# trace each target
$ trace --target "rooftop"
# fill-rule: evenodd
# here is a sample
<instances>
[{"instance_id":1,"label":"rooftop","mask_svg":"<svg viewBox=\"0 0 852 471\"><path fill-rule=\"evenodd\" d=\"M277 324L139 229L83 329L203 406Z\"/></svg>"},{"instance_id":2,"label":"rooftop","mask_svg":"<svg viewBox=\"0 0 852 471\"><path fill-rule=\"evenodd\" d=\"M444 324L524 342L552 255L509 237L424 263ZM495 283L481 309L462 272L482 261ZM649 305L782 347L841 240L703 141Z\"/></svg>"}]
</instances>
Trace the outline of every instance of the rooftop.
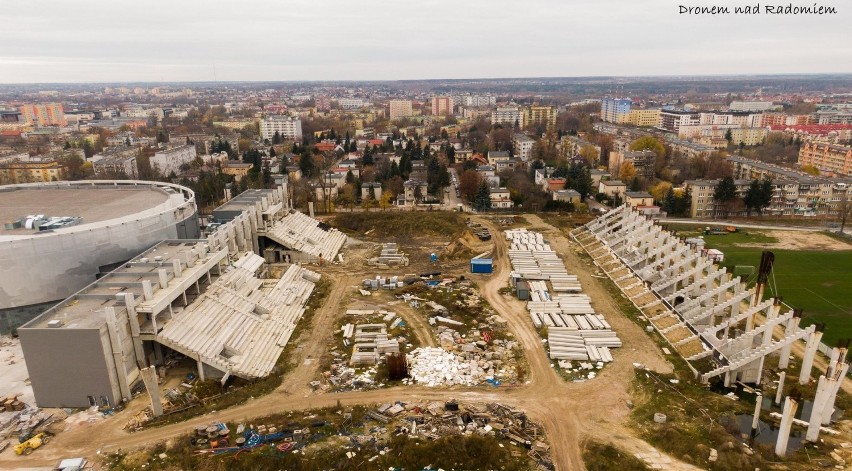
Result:
<instances>
[{"instance_id":1,"label":"rooftop","mask_svg":"<svg viewBox=\"0 0 852 471\"><path fill-rule=\"evenodd\" d=\"M147 186L136 186L116 187L109 185L88 186L80 185L69 186L63 185L31 185L26 186L0 186L0 222L5 223L18 220L28 215L65 216L74 216L83 218L82 224L89 224L135 214L165 203L169 200L169 194L163 190ZM0 235L21 235L34 232L23 228L9 230L0 225Z\"/></svg>"},{"instance_id":2,"label":"rooftop","mask_svg":"<svg viewBox=\"0 0 852 471\"><path fill-rule=\"evenodd\" d=\"M181 280L197 279L209 270L208 265L213 265L226 256L225 250L218 253L206 253L206 240L176 240L161 242L42 314L23 326L23 328L48 328L50 321L58 320L62 324L57 328L72 329L99 329L106 321L106 307L124 308L124 302L118 300L117 295L129 293L133 294L136 304L137 311L143 309L152 310L156 304L170 303L169 296L179 291L174 297L179 296L183 291L174 289L175 281L174 263L180 261L182 271L179 275ZM157 271L161 268L166 269L169 282L167 288L159 289L159 275ZM153 294L149 300L145 300L143 283L146 279L151 282ZM193 252L203 251L201 263L194 262L192 267L187 266L186 260L194 259Z\"/></svg>"}]
</instances>

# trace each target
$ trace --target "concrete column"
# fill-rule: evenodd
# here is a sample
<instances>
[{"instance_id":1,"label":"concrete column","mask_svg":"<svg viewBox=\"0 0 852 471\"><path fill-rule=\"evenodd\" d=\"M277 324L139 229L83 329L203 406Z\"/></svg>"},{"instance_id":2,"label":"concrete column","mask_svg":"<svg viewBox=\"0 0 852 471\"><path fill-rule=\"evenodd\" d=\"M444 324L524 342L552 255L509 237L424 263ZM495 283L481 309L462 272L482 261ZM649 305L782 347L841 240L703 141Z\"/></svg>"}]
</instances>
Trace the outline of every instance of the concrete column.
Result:
<instances>
[{"instance_id":1,"label":"concrete column","mask_svg":"<svg viewBox=\"0 0 852 471\"><path fill-rule=\"evenodd\" d=\"M156 314L152 313L151 316L151 320L153 329L155 336L158 332L158 327L156 318Z\"/></svg>"},{"instance_id":2,"label":"concrete column","mask_svg":"<svg viewBox=\"0 0 852 471\"><path fill-rule=\"evenodd\" d=\"M809 337L803 359L799 381L800 384L804 385L809 382L814 359L820 341L822 336L822 331L812 331Z\"/></svg>"},{"instance_id":3,"label":"concrete column","mask_svg":"<svg viewBox=\"0 0 852 471\"><path fill-rule=\"evenodd\" d=\"M143 296L145 301L149 301L153 299L153 289L152 284L150 280L147 279L142 281L143 292Z\"/></svg>"},{"instance_id":4,"label":"concrete column","mask_svg":"<svg viewBox=\"0 0 852 471\"><path fill-rule=\"evenodd\" d=\"M182 293L182 297L183 305L186 306L188 305L188 301L186 293L186 291L183 291Z\"/></svg>"},{"instance_id":5,"label":"concrete column","mask_svg":"<svg viewBox=\"0 0 852 471\"><path fill-rule=\"evenodd\" d=\"M201 381L205 381L206 379L204 371L204 367L203 363L200 358L198 356L197 361L198 374Z\"/></svg>"},{"instance_id":6,"label":"concrete column","mask_svg":"<svg viewBox=\"0 0 852 471\"><path fill-rule=\"evenodd\" d=\"M311 200L311 202L308 202L309 217L314 218L314 204Z\"/></svg>"},{"instance_id":7,"label":"concrete column","mask_svg":"<svg viewBox=\"0 0 852 471\"><path fill-rule=\"evenodd\" d=\"M162 365L164 362L164 358L162 350L162 346L161 344L157 342L153 342L153 347L154 351L155 359L158 365Z\"/></svg>"},{"instance_id":8,"label":"concrete column","mask_svg":"<svg viewBox=\"0 0 852 471\"><path fill-rule=\"evenodd\" d=\"M798 402L789 396L787 396L784 407L775 450L776 455L783 458L786 454L792 421L798 406Z\"/></svg>"},{"instance_id":9,"label":"concrete column","mask_svg":"<svg viewBox=\"0 0 852 471\"><path fill-rule=\"evenodd\" d=\"M787 372L783 371L780 373L778 387L774 401L776 405L780 404L784 388L784 384Z\"/></svg>"},{"instance_id":10,"label":"concrete column","mask_svg":"<svg viewBox=\"0 0 852 471\"><path fill-rule=\"evenodd\" d=\"M758 393L756 396L756 402L753 417L751 429L751 437L753 438L757 435L757 431L758 427L762 402L762 394Z\"/></svg>"},{"instance_id":11,"label":"concrete column","mask_svg":"<svg viewBox=\"0 0 852 471\"><path fill-rule=\"evenodd\" d=\"M825 408L823 410L822 425L829 425L831 421L831 415L833 414L836 397L849 369L849 363L844 363L835 371L835 375L831 378L829 378L829 391L827 395Z\"/></svg>"},{"instance_id":12,"label":"concrete column","mask_svg":"<svg viewBox=\"0 0 852 471\"><path fill-rule=\"evenodd\" d=\"M112 358L122 400L129 400L132 396L130 388L127 379L124 351L122 347L118 332L116 312L114 307L109 306L105 308L106 317L106 322L110 343L110 349L112 353Z\"/></svg>"},{"instance_id":13,"label":"concrete column","mask_svg":"<svg viewBox=\"0 0 852 471\"><path fill-rule=\"evenodd\" d=\"M160 393L157 378L156 369L153 367L148 367L140 370L141 376L151 401L152 409L152 413L155 418L163 415L162 405L160 397Z\"/></svg>"},{"instance_id":14,"label":"concrete column","mask_svg":"<svg viewBox=\"0 0 852 471\"><path fill-rule=\"evenodd\" d=\"M812 407L809 423L807 430L805 440L812 442L816 442L820 431L824 408L826 407L826 400L829 392L829 385L827 384L826 377L821 375L818 384Z\"/></svg>"},{"instance_id":15,"label":"concrete column","mask_svg":"<svg viewBox=\"0 0 852 471\"><path fill-rule=\"evenodd\" d=\"M778 368L783 370L787 368L789 364L789 359L791 355L792 344L786 344L780 351L779 356L780 354ZM788 322L785 330L785 334L789 335L794 333L798 331L800 318L795 316L793 316Z\"/></svg>"},{"instance_id":16,"label":"concrete column","mask_svg":"<svg viewBox=\"0 0 852 471\"><path fill-rule=\"evenodd\" d=\"M176 278L182 277L181 276L183 270L182 265L179 259L177 258L176 258L172 260L172 266L175 279Z\"/></svg>"},{"instance_id":17,"label":"concrete column","mask_svg":"<svg viewBox=\"0 0 852 471\"><path fill-rule=\"evenodd\" d=\"M840 354L839 348L835 347L832 351L826 372L826 377L832 377L832 373L834 369L838 366L837 364Z\"/></svg>"},{"instance_id":18,"label":"concrete column","mask_svg":"<svg viewBox=\"0 0 852 471\"><path fill-rule=\"evenodd\" d=\"M141 368L146 366L144 351L140 335L140 327L137 313L135 309L135 299L133 293L124 293L125 306L125 310L127 314L135 353L137 366Z\"/></svg>"},{"instance_id":19,"label":"concrete column","mask_svg":"<svg viewBox=\"0 0 852 471\"><path fill-rule=\"evenodd\" d=\"M166 288L168 284L168 277L166 269L162 268L158 269L158 275L159 287L162 289Z\"/></svg>"}]
</instances>

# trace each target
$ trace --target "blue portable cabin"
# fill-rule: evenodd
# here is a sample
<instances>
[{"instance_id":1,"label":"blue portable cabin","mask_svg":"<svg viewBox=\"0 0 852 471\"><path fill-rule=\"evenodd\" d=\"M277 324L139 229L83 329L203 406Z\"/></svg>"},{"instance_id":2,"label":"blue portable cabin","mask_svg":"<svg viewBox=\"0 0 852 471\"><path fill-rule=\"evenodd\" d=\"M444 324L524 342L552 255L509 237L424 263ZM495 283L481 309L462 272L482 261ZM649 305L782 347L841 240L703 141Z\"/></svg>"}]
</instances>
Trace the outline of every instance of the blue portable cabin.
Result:
<instances>
[{"instance_id":1,"label":"blue portable cabin","mask_svg":"<svg viewBox=\"0 0 852 471\"><path fill-rule=\"evenodd\" d=\"M489 258L481 258L477 259L471 259L471 273L476 273L489 274L493 273L493 260Z\"/></svg>"}]
</instances>

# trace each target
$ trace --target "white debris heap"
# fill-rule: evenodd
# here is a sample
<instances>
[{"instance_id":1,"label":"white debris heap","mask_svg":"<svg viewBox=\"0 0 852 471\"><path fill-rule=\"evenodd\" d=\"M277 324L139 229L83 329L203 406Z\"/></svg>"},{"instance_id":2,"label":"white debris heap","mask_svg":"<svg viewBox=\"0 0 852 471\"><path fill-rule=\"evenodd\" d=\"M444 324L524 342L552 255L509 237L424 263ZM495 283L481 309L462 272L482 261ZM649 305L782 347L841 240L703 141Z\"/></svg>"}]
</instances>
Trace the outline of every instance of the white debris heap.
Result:
<instances>
[{"instance_id":1,"label":"white debris heap","mask_svg":"<svg viewBox=\"0 0 852 471\"><path fill-rule=\"evenodd\" d=\"M440 348L424 347L413 350L407 357L409 368L409 374L414 382L425 384L430 387L442 385L450 386L455 385L473 386L478 384L482 381L490 378L477 360L464 360L454 354Z\"/></svg>"}]
</instances>

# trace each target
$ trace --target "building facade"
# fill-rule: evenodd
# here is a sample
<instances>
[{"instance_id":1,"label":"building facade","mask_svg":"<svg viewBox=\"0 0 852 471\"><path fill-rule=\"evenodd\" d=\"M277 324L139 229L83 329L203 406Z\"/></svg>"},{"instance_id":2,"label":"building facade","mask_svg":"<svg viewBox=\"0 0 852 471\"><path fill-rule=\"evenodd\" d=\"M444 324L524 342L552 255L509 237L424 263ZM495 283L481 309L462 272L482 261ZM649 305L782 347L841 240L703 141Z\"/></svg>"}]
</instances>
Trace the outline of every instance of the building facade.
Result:
<instances>
[{"instance_id":1,"label":"building facade","mask_svg":"<svg viewBox=\"0 0 852 471\"><path fill-rule=\"evenodd\" d=\"M660 123L660 109L630 109L626 123L632 125L642 127L657 127Z\"/></svg>"},{"instance_id":2,"label":"building facade","mask_svg":"<svg viewBox=\"0 0 852 471\"><path fill-rule=\"evenodd\" d=\"M815 141L806 141L800 149L797 163L801 166L810 165L815 167L825 174L852 175L852 147L826 143Z\"/></svg>"},{"instance_id":3,"label":"building facade","mask_svg":"<svg viewBox=\"0 0 852 471\"><path fill-rule=\"evenodd\" d=\"M513 146L514 156L523 161L529 160L532 149L536 141L523 134L517 133L513 137Z\"/></svg>"},{"instance_id":4,"label":"building facade","mask_svg":"<svg viewBox=\"0 0 852 471\"><path fill-rule=\"evenodd\" d=\"M498 107L491 112L491 124L495 125L499 124L503 125L514 126L520 129L524 127L524 114L521 109L515 106L508 106L506 107Z\"/></svg>"},{"instance_id":5,"label":"building facade","mask_svg":"<svg viewBox=\"0 0 852 471\"><path fill-rule=\"evenodd\" d=\"M664 130L678 134L681 126L691 126L700 124L700 113L691 111L671 110L662 109L660 113L660 122L659 127Z\"/></svg>"},{"instance_id":6,"label":"building facade","mask_svg":"<svg viewBox=\"0 0 852 471\"><path fill-rule=\"evenodd\" d=\"M64 180L66 177L66 168L55 160L33 161L21 161L17 160L0 164L0 185L45 182Z\"/></svg>"},{"instance_id":7,"label":"building facade","mask_svg":"<svg viewBox=\"0 0 852 471\"><path fill-rule=\"evenodd\" d=\"M401 118L413 116L413 108L411 100L389 100L389 118L393 120Z\"/></svg>"},{"instance_id":8,"label":"building facade","mask_svg":"<svg viewBox=\"0 0 852 471\"><path fill-rule=\"evenodd\" d=\"M49 103L45 104L27 104L20 106L19 110L23 121L28 124L40 126L65 126L67 123L64 116L63 104L58 103Z\"/></svg>"},{"instance_id":9,"label":"building facade","mask_svg":"<svg viewBox=\"0 0 852 471\"><path fill-rule=\"evenodd\" d=\"M601 119L606 122L618 124L624 124L628 122L630 115L632 101L628 98L605 98L601 100Z\"/></svg>"},{"instance_id":10,"label":"building facade","mask_svg":"<svg viewBox=\"0 0 852 471\"><path fill-rule=\"evenodd\" d=\"M556 107L551 106L533 105L524 108L523 128L528 128L538 126L548 129L555 128L557 116L557 111Z\"/></svg>"},{"instance_id":11,"label":"building facade","mask_svg":"<svg viewBox=\"0 0 852 471\"><path fill-rule=\"evenodd\" d=\"M150 164L152 168L157 170L162 176L170 176L173 172L177 174L181 172L183 166L188 165L198 156L195 145L183 145L176 147L157 151L154 156L150 157Z\"/></svg>"},{"instance_id":12,"label":"building facade","mask_svg":"<svg viewBox=\"0 0 852 471\"><path fill-rule=\"evenodd\" d=\"M448 96L437 96L431 98L431 107L433 115L453 115L453 99Z\"/></svg>"},{"instance_id":13,"label":"building facade","mask_svg":"<svg viewBox=\"0 0 852 471\"><path fill-rule=\"evenodd\" d=\"M302 139L302 132L301 119L282 115L271 115L261 120L260 124L261 138L272 140L276 133L283 139L286 140L298 141Z\"/></svg>"}]
</instances>

